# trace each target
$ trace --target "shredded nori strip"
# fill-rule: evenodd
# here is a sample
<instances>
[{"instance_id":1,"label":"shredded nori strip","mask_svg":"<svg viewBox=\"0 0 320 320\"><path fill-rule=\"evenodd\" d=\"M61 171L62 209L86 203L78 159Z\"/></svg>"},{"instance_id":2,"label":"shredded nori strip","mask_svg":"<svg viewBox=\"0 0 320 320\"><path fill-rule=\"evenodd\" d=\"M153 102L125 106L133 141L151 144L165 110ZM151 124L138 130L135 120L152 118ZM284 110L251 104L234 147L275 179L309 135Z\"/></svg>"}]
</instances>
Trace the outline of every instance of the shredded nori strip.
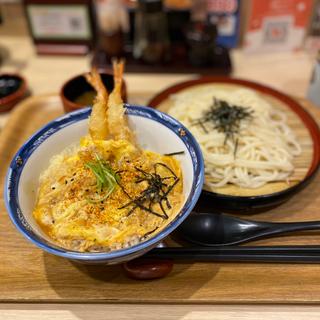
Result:
<instances>
[{"instance_id":1,"label":"shredded nori strip","mask_svg":"<svg viewBox=\"0 0 320 320\"><path fill-rule=\"evenodd\" d=\"M235 143L234 154L234 158L236 158L236 155L238 147L239 139L237 138Z\"/></svg>"},{"instance_id":2,"label":"shredded nori strip","mask_svg":"<svg viewBox=\"0 0 320 320\"><path fill-rule=\"evenodd\" d=\"M176 152L168 153L164 154L164 156L169 156L180 155L185 153L185 151L180 151Z\"/></svg>"},{"instance_id":3,"label":"shredded nori strip","mask_svg":"<svg viewBox=\"0 0 320 320\"><path fill-rule=\"evenodd\" d=\"M236 142L234 154L235 155L237 151L238 145L238 140L235 140L236 136L240 134L240 127L241 121L246 120L251 120L253 115L254 111L247 107L232 105L225 101L214 98L213 104L211 105L209 110L206 110L200 118L193 121L191 125L198 125L202 128L205 133L209 133L210 131L206 125L209 123L213 124L213 128L219 132L223 132L225 134L225 138L224 145L230 139Z\"/></svg>"},{"instance_id":4,"label":"shredded nori strip","mask_svg":"<svg viewBox=\"0 0 320 320\"><path fill-rule=\"evenodd\" d=\"M138 184L142 182L146 181L148 185L145 190L142 191L141 195L136 198L132 199L123 186L118 183L120 187L124 192L130 200L130 201L119 208L119 209L130 208L126 215L129 216L138 208L163 219L168 219L169 217L165 209L171 209L172 207L168 199L168 196L175 186L178 183L179 179L173 171L166 164L162 163L155 163L154 166L154 173L149 173L137 167L134 169L139 173L136 177L135 183ZM160 166L164 167L171 175L166 176L162 177L158 174L157 169ZM161 213L155 211L154 207L157 203L160 207Z\"/></svg>"},{"instance_id":5,"label":"shredded nori strip","mask_svg":"<svg viewBox=\"0 0 320 320\"><path fill-rule=\"evenodd\" d=\"M155 227L153 230L149 231L142 236L142 238L145 238L157 230L159 227Z\"/></svg>"}]
</instances>

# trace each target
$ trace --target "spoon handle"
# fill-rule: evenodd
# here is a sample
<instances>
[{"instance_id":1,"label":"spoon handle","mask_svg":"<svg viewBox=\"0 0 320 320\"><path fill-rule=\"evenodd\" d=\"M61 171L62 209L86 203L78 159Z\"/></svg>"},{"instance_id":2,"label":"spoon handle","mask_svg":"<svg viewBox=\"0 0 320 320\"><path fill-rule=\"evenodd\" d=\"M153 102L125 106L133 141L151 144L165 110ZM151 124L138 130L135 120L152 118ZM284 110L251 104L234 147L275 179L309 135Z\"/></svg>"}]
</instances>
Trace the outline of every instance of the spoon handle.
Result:
<instances>
[{"instance_id":1,"label":"spoon handle","mask_svg":"<svg viewBox=\"0 0 320 320\"><path fill-rule=\"evenodd\" d=\"M197 261L220 262L258 262L297 263L320 263L320 246L281 246L247 247L233 247L187 247L165 248L156 248L144 255L145 258L168 259L172 259L178 261Z\"/></svg>"},{"instance_id":2,"label":"spoon handle","mask_svg":"<svg viewBox=\"0 0 320 320\"><path fill-rule=\"evenodd\" d=\"M279 234L284 233L298 231L315 230L320 229L320 221L304 221L306 222L301 222L281 223L265 223L265 227L266 227L261 233L261 236L263 236L262 234L269 235Z\"/></svg>"}]
</instances>

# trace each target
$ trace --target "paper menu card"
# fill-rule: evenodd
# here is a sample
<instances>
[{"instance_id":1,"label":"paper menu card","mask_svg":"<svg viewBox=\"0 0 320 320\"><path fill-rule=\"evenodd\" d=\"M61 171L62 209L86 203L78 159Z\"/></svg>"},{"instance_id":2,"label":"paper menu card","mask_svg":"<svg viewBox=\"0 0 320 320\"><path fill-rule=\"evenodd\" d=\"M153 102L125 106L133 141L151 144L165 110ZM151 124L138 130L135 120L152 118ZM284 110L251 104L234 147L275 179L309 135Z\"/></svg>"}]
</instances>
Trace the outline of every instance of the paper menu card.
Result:
<instances>
[{"instance_id":1,"label":"paper menu card","mask_svg":"<svg viewBox=\"0 0 320 320\"><path fill-rule=\"evenodd\" d=\"M312 0L252 0L251 4L251 8L248 21L247 30L244 41L244 47L247 52L260 52L283 51L291 51L301 48L311 13L312 5Z\"/></svg>"}]
</instances>

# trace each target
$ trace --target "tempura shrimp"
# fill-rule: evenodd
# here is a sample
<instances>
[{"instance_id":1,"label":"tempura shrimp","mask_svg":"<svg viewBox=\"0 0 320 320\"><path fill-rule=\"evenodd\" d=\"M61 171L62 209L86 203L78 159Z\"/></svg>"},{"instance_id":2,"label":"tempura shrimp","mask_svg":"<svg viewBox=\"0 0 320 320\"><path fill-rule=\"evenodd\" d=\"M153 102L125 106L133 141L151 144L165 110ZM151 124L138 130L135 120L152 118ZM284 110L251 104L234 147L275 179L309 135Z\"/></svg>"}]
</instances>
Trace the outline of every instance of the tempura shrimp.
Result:
<instances>
[{"instance_id":1,"label":"tempura shrimp","mask_svg":"<svg viewBox=\"0 0 320 320\"><path fill-rule=\"evenodd\" d=\"M97 94L93 104L91 115L89 119L89 131L90 135L93 140L105 140L109 135L107 114L108 104L108 93L102 81L97 69L93 68L91 72L85 76L87 81L90 83L92 87L96 90Z\"/></svg>"},{"instance_id":2,"label":"tempura shrimp","mask_svg":"<svg viewBox=\"0 0 320 320\"><path fill-rule=\"evenodd\" d=\"M124 114L125 111L121 95L122 85L122 81L124 66L124 61L113 60L114 88L109 97L107 90L103 84L100 76L97 70L94 68L91 73L87 74L86 77L87 81L91 84L96 91L97 95L92 108L92 112L89 121L89 131L90 135L93 140L104 140L108 138L116 140L126 140L134 143L134 134L130 129L126 118Z\"/></svg>"},{"instance_id":3,"label":"tempura shrimp","mask_svg":"<svg viewBox=\"0 0 320 320\"><path fill-rule=\"evenodd\" d=\"M121 96L122 82L123 73L124 67L124 61L122 60L119 61L113 60L114 84L114 88L112 92L109 97L108 104L107 115L110 133L111 137L115 140L126 140L134 143L134 136L128 125L127 119L124 115L125 110L123 105L123 101Z\"/></svg>"}]
</instances>

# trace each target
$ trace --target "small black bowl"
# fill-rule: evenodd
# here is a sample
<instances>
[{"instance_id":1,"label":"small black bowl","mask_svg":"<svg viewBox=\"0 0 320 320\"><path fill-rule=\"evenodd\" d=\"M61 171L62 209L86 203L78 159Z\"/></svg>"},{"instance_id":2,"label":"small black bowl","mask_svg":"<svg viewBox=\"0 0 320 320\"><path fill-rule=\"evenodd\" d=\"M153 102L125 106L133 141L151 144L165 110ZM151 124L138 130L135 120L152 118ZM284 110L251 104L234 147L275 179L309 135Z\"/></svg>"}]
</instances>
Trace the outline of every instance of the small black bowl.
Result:
<instances>
[{"instance_id":1,"label":"small black bowl","mask_svg":"<svg viewBox=\"0 0 320 320\"><path fill-rule=\"evenodd\" d=\"M4 74L0 74L0 112L5 112L9 111L22 99L26 96L27 92L27 87L25 79L21 76L17 74L12 74L6 73Z\"/></svg>"},{"instance_id":2,"label":"small black bowl","mask_svg":"<svg viewBox=\"0 0 320 320\"><path fill-rule=\"evenodd\" d=\"M77 98L85 93L95 91L92 87L86 80L84 74L76 76L66 82L63 86L60 91L60 97L62 101L65 112L69 112L74 111L87 106L91 104L86 102L82 103L76 102ZM113 74L105 71L99 73L101 74L102 81L106 88L109 93L114 89L114 83ZM127 102L126 85L123 80L121 94L124 102Z\"/></svg>"}]
</instances>

